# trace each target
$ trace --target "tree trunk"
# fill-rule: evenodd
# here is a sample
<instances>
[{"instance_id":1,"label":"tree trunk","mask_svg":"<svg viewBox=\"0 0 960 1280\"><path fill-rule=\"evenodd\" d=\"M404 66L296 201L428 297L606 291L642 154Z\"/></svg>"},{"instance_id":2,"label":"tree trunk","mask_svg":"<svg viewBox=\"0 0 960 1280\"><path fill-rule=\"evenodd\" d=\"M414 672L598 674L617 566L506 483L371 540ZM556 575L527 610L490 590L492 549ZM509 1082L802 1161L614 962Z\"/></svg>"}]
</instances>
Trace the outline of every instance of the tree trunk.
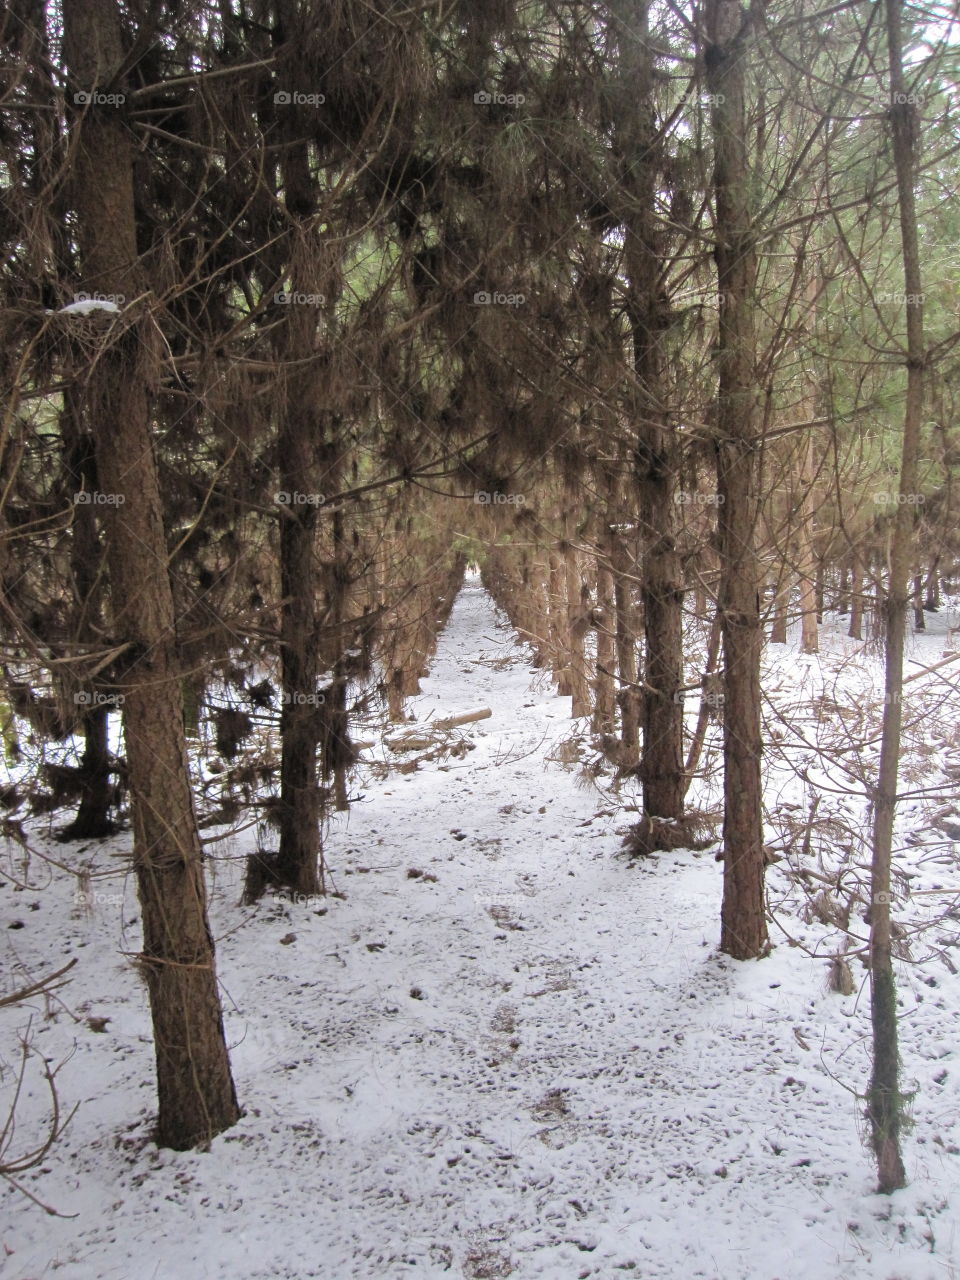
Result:
<instances>
[{"instance_id":1,"label":"tree trunk","mask_svg":"<svg viewBox=\"0 0 960 1280\"><path fill-rule=\"evenodd\" d=\"M573 718L589 716L591 712L590 689L587 677L585 650L585 637L588 626L589 601L585 598L576 551L570 540L572 533L570 517L565 517L564 560L567 610L566 629L570 691L572 699L571 714Z\"/></svg>"},{"instance_id":2,"label":"tree trunk","mask_svg":"<svg viewBox=\"0 0 960 1280\"><path fill-rule=\"evenodd\" d=\"M613 577L609 555L609 512L603 512L597 537L596 576L596 674L594 686L594 709L592 727L596 734L611 734L615 727L615 709L614 670L615 654Z\"/></svg>"},{"instance_id":3,"label":"tree trunk","mask_svg":"<svg viewBox=\"0 0 960 1280\"><path fill-rule=\"evenodd\" d=\"M546 594L547 586L546 568L542 563L525 563L523 573L523 583L525 598L524 610L525 624L524 633L533 650L533 660L532 664L535 669L543 669L550 666L549 647L549 607Z\"/></svg>"},{"instance_id":4,"label":"tree trunk","mask_svg":"<svg viewBox=\"0 0 960 1280\"><path fill-rule=\"evenodd\" d=\"M330 414L326 412L317 331L317 307L294 299L325 294L328 285L318 264L322 231L316 222L317 188L310 171L307 145L300 135L297 112L289 111L281 116L280 128L286 144L281 158L281 186L288 224L285 258L291 287L278 340L278 355L284 365L279 384L277 456L279 487L276 497L280 527L279 550L281 590L280 640L282 704L278 853L251 866L246 896L249 901L268 882L308 897L323 892L320 835L321 804L317 758L323 710L318 704L319 663L318 646L320 580L317 548L319 513L328 483L325 467ZM277 10L293 50L300 19L291 0L278 0Z\"/></svg>"},{"instance_id":5,"label":"tree trunk","mask_svg":"<svg viewBox=\"0 0 960 1280\"><path fill-rule=\"evenodd\" d=\"M774 586L774 606L770 637L770 643L786 644L787 639L788 617L788 610L790 594L790 581L786 564L782 563L779 568L778 579Z\"/></svg>"},{"instance_id":6,"label":"tree trunk","mask_svg":"<svg viewBox=\"0 0 960 1280\"><path fill-rule=\"evenodd\" d=\"M839 581L836 602L836 610L840 615L849 613L849 567L847 561L843 561L840 566L839 573Z\"/></svg>"},{"instance_id":7,"label":"tree trunk","mask_svg":"<svg viewBox=\"0 0 960 1280\"><path fill-rule=\"evenodd\" d=\"M683 716L683 660L682 615L683 591L673 535L667 532L649 542L643 561L643 612L646 658L642 707L642 752L640 764L644 816L651 820L660 819L680 824L684 813ZM672 481L652 483L657 494L648 496L645 507L652 529L669 529L668 518L658 522L666 506L673 510ZM668 845L674 841L664 832L663 839Z\"/></svg>"},{"instance_id":8,"label":"tree trunk","mask_svg":"<svg viewBox=\"0 0 960 1280\"><path fill-rule=\"evenodd\" d=\"M203 683L195 677L187 676L182 682L182 695L186 736L197 740L200 735L200 721L204 691Z\"/></svg>"},{"instance_id":9,"label":"tree trunk","mask_svg":"<svg viewBox=\"0 0 960 1280\"><path fill-rule=\"evenodd\" d=\"M862 566L859 551L855 546L850 553L850 619L848 631L848 637L858 640L862 640L863 597L863 579Z\"/></svg>"},{"instance_id":10,"label":"tree trunk","mask_svg":"<svg viewBox=\"0 0 960 1280\"><path fill-rule=\"evenodd\" d=\"M620 763L622 768L635 767L639 759L640 708L637 685L637 621L631 583L628 577L631 567L630 557L621 531L615 531L612 536L614 591L616 619L615 642L619 687L617 698L620 711Z\"/></svg>"},{"instance_id":11,"label":"tree trunk","mask_svg":"<svg viewBox=\"0 0 960 1280\"><path fill-rule=\"evenodd\" d=\"M712 621L709 636L702 680L702 690L696 726L692 737L684 767L685 776L684 789L688 790L698 765L711 715L715 715L717 710L713 690L714 685L722 682L715 679L715 670L720 647L722 629L719 611L717 611Z\"/></svg>"},{"instance_id":12,"label":"tree trunk","mask_svg":"<svg viewBox=\"0 0 960 1280\"><path fill-rule=\"evenodd\" d=\"M648 851L680 845L684 797L683 736L683 648L682 625L683 585L676 537L679 452L664 389L665 334L671 322L660 284L658 201L660 190L660 151L653 102L653 73L649 43L649 8L631 2L619 11L620 75L632 89L631 108L620 128L622 179L631 207L624 224L628 288L627 304L637 385L635 468L641 537L641 599L644 633L645 663L641 705L642 747L639 765L643 813L639 837Z\"/></svg>"},{"instance_id":13,"label":"tree trunk","mask_svg":"<svg viewBox=\"0 0 960 1280\"><path fill-rule=\"evenodd\" d=\"M918 486L918 461L924 398L923 378L924 346L922 291L915 198L918 115L903 72L901 0L885 0L890 76L891 105L888 111L897 179L906 304L907 344L904 355L907 377L898 501L890 550L888 590L885 602L885 696L874 812L871 877L870 942L871 1008L873 1036L873 1069L868 1095L868 1115L878 1172L878 1192L889 1193L905 1185L906 1177L900 1147L903 1103L900 1091L896 988L892 957L892 929L890 903L893 834L896 810L902 712L903 665L914 525L914 500Z\"/></svg>"},{"instance_id":14,"label":"tree trunk","mask_svg":"<svg viewBox=\"0 0 960 1280\"><path fill-rule=\"evenodd\" d=\"M798 517L797 552L801 619L801 652L816 653L819 649L818 623L821 619L823 604L823 560L815 558L813 528L815 504L813 494L813 443L810 437L804 442L799 478L802 491ZM801 416L813 417L817 408L813 394L800 408ZM815 581L819 583L819 609L815 591Z\"/></svg>"},{"instance_id":15,"label":"tree trunk","mask_svg":"<svg viewBox=\"0 0 960 1280\"><path fill-rule=\"evenodd\" d=\"M403 672L398 669L393 669L390 673L387 683L388 717L391 723L403 723L404 717Z\"/></svg>"},{"instance_id":16,"label":"tree trunk","mask_svg":"<svg viewBox=\"0 0 960 1280\"><path fill-rule=\"evenodd\" d=\"M756 252L749 203L753 182L746 150L745 57L748 23L737 0L708 0L705 11L707 42L704 52L708 89L712 96L716 249L719 301L717 456L721 574L719 595L724 650L724 885L720 949L739 959L761 956L768 946L765 912L762 826L760 665L762 650L760 607L761 580L755 539L758 520L758 391L755 372L755 315Z\"/></svg>"},{"instance_id":17,"label":"tree trunk","mask_svg":"<svg viewBox=\"0 0 960 1280\"><path fill-rule=\"evenodd\" d=\"M323 891L320 867L320 801L317 762L320 721L316 703L319 672L317 653L318 593L316 544L317 532L317 506L312 500L319 491L315 405L289 385L279 433L280 493L288 498L280 503L281 653L282 710L281 715L280 839L277 857L271 861L270 881L291 891L313 896ZM293 362L301 344L291 332L284 353ZM294 282L294 291L315 292L315 283ZM292 305L288 309L291 316L309 309ZM289 381L300 382L295 374Z\"/></svg>"},{"instance_id":18,"label":"tree trunk","mask_svg":"<svg viewBox=\"0 0 960 1280\"><path fill-rule=\"evenodd\" d=\"M74 819L62 832L61 838L66 840L99 839L111 834L116 828L109 817L109 810L115 799L116 789L111 777L113 767L109 750L109 707L105 703L87 708L83 718L84 748L80 762L78 778L81 790L79 806Z\"/></svg>"},{"instance_id":19,"label":"tree trunk","mask_svg":"<svg viewBox=\"0 0 960 1280\"><path fill-rule=\"evenodd\" d=\"M935 612L939 610L941 604L939 578L938 570L940 558L939 553L930 561L925 584L925 597L924 608L928 611Z\"/></svg>"},{"instance_id":20,"label":"tree trunk","mask_svg":"<svg viewBox=\"0 0 960 1280\"><path fill-rule=\"evenodd\" d=\"M797 554L801 623L801 652L816 653L819 649L818 624L822 624L824 601L824 558L816 556L815 543L816 503L815 494L814 441L811 428L801 445L797 478L800 490L797 527ZM799 407L801 420L816 420L820 397L819 378L813 365L813 356L806 350L799 353L804 367L802 374L802 396ZM807 269L804 288L805 304L801 329L808 345L815 340L820 281L815 258Z\"/></svg>"},{"instance_id":21,"label":"tree trunk","mask_svg":"<svg viewBox=\"0 0 960 1280\"><path fill-rule=\"evenodd\" d=\"M89 419L94 436L99 486L115 500L103 509L115 635L126 642L123 717L134 826L133 861L143 916L143 946L139 965L148 987L155 1040L159 1107L158 1143L181 1150L206 1142L239 1119L239 1111L226 1049L186 749L176 646L176 626L147 390L152 377L153 316L125 314L106 318L103 347L87 381ZM133 300L139 294L133 177L133 136L118 109L98 105L78 110L71 123L74 137L72 192L84 288ZM65 47L72 83L87 92L112 87L125 57L120 11L115 0L64 0Z\"/></svg>"},{"instance_id":22,"label":"tree trunk","mask_svg":"<svg viewBox=\"0 0 960 1280\"><path fill-rule=\"evenodd\" d=\"M825 564L822 557L815 557L814 586L814 615L815 623L822 625L824 608Z\"/></svg>"},{"instance_id":23,"label":"tree trunk","mask_svg":"<svg viewBox=\"0 0 960 1280\"><path fill-rule=\"evenodd\" d=\"M326 621L331 634L332 667L333 677L322 712L324 727L324 768L326 777L332 776L335 808L343 812L349 807L347 792L347 768L352 757L349 744L347 698L349 681L346 654L347 603L350 577L350 552L345 530L345 518L342 510L336 510L332 519L333 552L328 577ZM339 474L330 482L339 486Z\"/></svg>"},{"instance_id":24,"label":"tree trunk","mask_svg":"<svg viewBox=\"0 0 960 1280\"><path fill-rule=\"evenodd\" d=\"M914 612L914 627L916 631L925 631L926 627L924 614L923 593L923 578L918 572L914 577L913 581L914 585L913 590Z\"/></svg>"},{"instance_id":25,"label":"tree trunk","mask_svg":"<svg viewBox=\"0 0 960 1280\"><path fill-rule=\"evenodd\" d=\"M567 642L568 619L566 597L566 580L562 556L559 550L553 549L549 552L549 630L553 672L557 682L558 696L566 697L571 696L572 690L569 672L569 652Z\"/></svg>"},{"instance_id":26,"label":"tree trunk","mask_svg":"<svg viewBox=\"0 0 960 1280\"><path fill-rule=\"evenodd\" d=\"M80 800L75 817L60 835L63 840L104 838L116 829L108 814L116 792L110 777L113 769L109 749L109 705L88 700L82 718L84 746L79 768ZM82 643L97 643L97 625L101 622L103 593L102 555L96 507L89 503L74 503L70 557L75 599L75 639ZM95 452L92 436L83 429L83 404L77 388L65 389L63 413L60 418L65 457L65 470L75 491L95 492L98 488Z\"/></svg>"}]
</instances>

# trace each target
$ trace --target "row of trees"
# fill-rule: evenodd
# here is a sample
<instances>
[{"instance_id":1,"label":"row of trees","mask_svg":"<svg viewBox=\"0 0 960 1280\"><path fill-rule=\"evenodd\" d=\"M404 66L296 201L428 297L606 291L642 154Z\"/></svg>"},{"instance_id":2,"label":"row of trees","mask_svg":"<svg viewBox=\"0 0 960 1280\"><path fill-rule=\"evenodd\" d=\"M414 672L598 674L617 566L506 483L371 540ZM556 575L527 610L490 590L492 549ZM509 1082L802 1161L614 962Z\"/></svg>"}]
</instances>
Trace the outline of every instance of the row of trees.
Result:
<instances>
[{"instance_id":1,"label":"row of trees","mask_svg":"<svg viewBox=\"0 0 960 1280\"><path fill-rule=\"evenodd\" d=\"M204 704L230 740L225 714L279 707L280 764L265 801L279 836L251 861L246 891L321 892L323 809L349 804L350 723L379 691L395 719L419 677L469 551L485 546L487 581L643 794L638 848L672 848L689 839L683 711L685 607L716 620L706 670L723 686L725 791L722 949L740 959L765 953L759 668L766 608L779 640L793 611L811 649L825 590L849 601L854 635L868 599L887 639L889 696L895 695L905 605L954 566L955 213L938 196L956 191L956 120L948 94L954 47L933 24L847 4L818 11L802 0L744 9L734 0L665 9L639 0L576 6L494 1L403 9L347 1L329 10L305 0L225 0L212 6L64 0L63 9L17 0L3 18L2 208L4 421L0 441L0 621L11 705L46 733L83 735L73 836L108 831L120 767L109 753L109 708L121 705L147 980L156 1033L161 1143L190 1146L228 1128L238 1113L223 1037L190 768L188 729ZM898 730L891 711L877 800L877 896L888 877ZM897 1082L885 1069L870 1102L879 1147L896 1140ZM889 974L889 938L877 909L874 974ZM923 324L920 236L937 269ZM896 413L909 404L903 468ZM893 977L874 993L888 1011Z\"/></svg>"}]
</instances>

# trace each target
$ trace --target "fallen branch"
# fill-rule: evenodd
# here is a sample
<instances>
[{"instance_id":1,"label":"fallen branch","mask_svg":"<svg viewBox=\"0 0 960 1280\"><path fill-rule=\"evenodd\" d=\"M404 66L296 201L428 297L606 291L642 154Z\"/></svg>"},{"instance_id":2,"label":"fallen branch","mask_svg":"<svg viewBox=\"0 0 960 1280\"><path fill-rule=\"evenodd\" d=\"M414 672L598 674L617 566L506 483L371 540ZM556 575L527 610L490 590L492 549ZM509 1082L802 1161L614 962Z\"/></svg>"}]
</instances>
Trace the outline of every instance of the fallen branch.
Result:
<instances>
[{"instance_id":1,"label":"fallen branch","mask_svg":"<svg viewBox=\"0 0 960 1280\"><path fill-rule=\"evenodd\" d=\"M50 1215L63 1218L80 1216L63 1214L39 1199L16 1180L16 1176L43 1163L47 1155L76 1114L79 1104L75 1105L66 1118L62 1117L55 1079L59 1067L51 1071L49 1063L41 1055L43 1076L49 1092L51 1112L46 1134L35 1147L18 1156L11 1153L14 1136L17 1106L24 1088L27 1066L32 1051L30 1037L32 1019L21 1040L21 1059L6 1120L0 1133L0 1177Z\"/></svg>"},{"instance_id":2,"label":"fallen branch","mask_svg":"<svg viewBox=\"0 0 960 1280\"><path fill-rule=\"evenodd\" d=\"M38 994L47 994L57 989L63 984L57 981L78 963L75 957L57 971L10 994L0 998L0 1008L19 1003Z\"/></svg>"}]
</instances>

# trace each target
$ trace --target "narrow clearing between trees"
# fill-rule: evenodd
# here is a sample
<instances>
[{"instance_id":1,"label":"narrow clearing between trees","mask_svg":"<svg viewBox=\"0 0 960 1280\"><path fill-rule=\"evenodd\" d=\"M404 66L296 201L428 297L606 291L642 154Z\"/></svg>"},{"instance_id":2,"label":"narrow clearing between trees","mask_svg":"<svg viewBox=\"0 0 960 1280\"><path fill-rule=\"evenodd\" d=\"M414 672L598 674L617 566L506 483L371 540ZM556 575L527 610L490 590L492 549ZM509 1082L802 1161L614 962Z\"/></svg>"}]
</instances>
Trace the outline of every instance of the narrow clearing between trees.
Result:
<instances>
[{"instance_id":1,"label":"narrow clearing between trees","mask_svg":"<svg viewBox=\"0 0 960 1280\"><path fill-rule=\"evenodd\" d=\"M664 855L635 866L616 856L631 815L584 782L570 746L569 700L556 697L477 581L468 576L420 696L409 704L418 722L489 706L493 715L456 731L471 747L384 777L362 768L354 784L364 797L327 832L326 856L335 896L295 904L267 898L255 910L238 906L249 834L210 845L211 904L236 1082L247 1115L206 1153L159 1151L148 1140L155 1099L147 999L126 956L139 946L135 893L130 877L97 880L94 913L76 909L74 878L34 864L30 873L43 894L3 888L7 959L38 973L78 956L62 1005L36 1011L37 1044L54 1064L72 1054L58 1077L63 1107L81 1104L64 1140L23 1184L68 1218L50 1219L7 1187L2 1194L7 1277L275 1280L285 1277L589 1277L916 1280L957 1275L960 1255L953 1209L959 1156L949 1133L958 1108L954 1074L960 990L944 967L908 971L902 1037L906 1079L920 1083L915 1129L906 1140L910 1187L888 1198L872 1196L873 1164L861 1141L861 1103L849 1092L866 1082L867 993L828 994L824 958L812 959L773 929L778 946L766 961L737 964L717 954L721 873L713 851ZM109 870L129 847L128 833L100 847L50 846L56 858ZM42 1082L34 1074L20 1123L43 1116Z\"/></svg>"}]
</instances>

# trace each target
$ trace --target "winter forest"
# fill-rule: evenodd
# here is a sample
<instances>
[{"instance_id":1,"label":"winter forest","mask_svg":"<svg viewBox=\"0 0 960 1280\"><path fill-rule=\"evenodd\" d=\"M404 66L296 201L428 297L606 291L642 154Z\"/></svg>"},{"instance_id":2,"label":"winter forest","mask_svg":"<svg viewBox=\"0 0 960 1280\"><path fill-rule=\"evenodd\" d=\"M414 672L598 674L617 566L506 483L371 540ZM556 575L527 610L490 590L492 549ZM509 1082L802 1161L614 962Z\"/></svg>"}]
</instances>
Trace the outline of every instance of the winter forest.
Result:
<instances>
[{"instance_id":1,"label":"winter forest","mask_svg":"<svg viewBox=\"0 0 960 1280\"><path fill-rule=\"evenodd\" d=\"M960 292L960 15L945 0L12 0L0 23L0 1265L9 1280L396 1280L399 1276L571 1280L948 1280L960 1276Z\"/></svg>"}]
</instances>

